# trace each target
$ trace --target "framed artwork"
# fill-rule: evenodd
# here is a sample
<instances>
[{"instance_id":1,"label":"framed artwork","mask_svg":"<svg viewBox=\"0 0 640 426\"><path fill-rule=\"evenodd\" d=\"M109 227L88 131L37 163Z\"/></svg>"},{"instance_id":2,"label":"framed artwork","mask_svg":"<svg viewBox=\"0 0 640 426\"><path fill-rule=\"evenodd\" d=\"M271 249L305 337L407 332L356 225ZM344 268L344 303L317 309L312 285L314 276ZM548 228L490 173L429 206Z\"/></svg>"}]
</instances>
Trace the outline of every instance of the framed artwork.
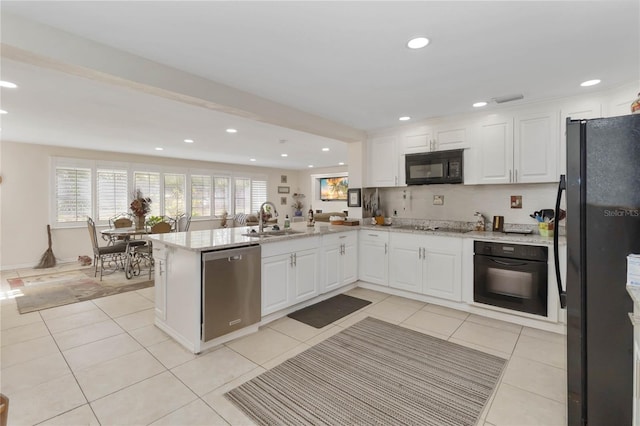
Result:
<instances>
[{"instance_id":1,"label":"framed artwork","mask_svg":"<svg viewBox=\"0 0 640 426\"><path fill-rule=\"evenodd\" d=\"M280 204L282 205L286 205L287 203L287 197L280 197Z\"/></svg>"},{"instance_id":2,"label":"framed artwork","mask_svg":"<svg viewBox=\"0 0 640 426\"><path fill-rule=\"evenodd\" d=\"M278 186L278 193L281 194L286 194L290 193L290 187L286 186Z\"/></svg>"},{"instance_id":3,"label":"framed artwork","mask_svg":"<svg viewBox=\"0 0 640 426\"><path fill-rule=\"evenodd\" d=\"M286 184L287 182L287 175L281 175L281 183Z\"/></svg>"},{"instance_id":4,"label":"framed artwork","mask_svg":"<svg viewBox=\"0 0 640 426\"><path fill-rule=\"evenodd\" d=\"M361 190L360 188L357 188L353 189L348 189L348 196L347 201L348 207L361 207Z\"/></svg>"}]
</instances>

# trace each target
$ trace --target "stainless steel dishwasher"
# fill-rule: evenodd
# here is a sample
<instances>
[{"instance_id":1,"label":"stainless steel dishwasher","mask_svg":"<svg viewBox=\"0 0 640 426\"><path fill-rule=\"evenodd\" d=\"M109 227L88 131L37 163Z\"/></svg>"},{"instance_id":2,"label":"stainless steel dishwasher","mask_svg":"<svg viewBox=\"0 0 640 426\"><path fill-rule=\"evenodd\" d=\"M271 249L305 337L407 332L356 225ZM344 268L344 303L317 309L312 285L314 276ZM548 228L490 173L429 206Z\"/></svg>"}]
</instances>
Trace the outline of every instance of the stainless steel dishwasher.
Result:
<instances>
[{"instance_id":1,"label":"stainless steel dishwasher","mask_svg":"<svg viewBox=\"0 0 640 426\"><path fill-rule=\"evenodd\" d=\"M202 323L201 338L204 342L256 323L261 320L261 249L259 245L249 246L202 253Z\"/></svg>"}]
</instances>

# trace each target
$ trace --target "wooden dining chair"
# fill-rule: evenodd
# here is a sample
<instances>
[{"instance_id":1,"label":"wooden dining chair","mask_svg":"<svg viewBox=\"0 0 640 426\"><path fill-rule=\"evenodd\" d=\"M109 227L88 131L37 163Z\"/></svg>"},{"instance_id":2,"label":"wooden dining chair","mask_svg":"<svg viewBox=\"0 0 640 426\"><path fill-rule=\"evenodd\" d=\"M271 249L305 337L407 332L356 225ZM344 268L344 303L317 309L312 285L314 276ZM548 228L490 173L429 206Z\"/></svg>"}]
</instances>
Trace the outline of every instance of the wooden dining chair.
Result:
<instances>
[{"instance_id":1,"label":"wooden dining chair","mask_svg":"<svg viewBox=\"0 0 640 426\"><path fill-rule=\"evenodd\" d=\"M151 227L150 232L152 234L156 234L172 232L171 231L172 228L170 223L166 222L159 222Z\"/></svg>"},{"instance_id":2,"label":"wooden dining chair","mask_svg":"<svg viewBox=\"0 0 640 426\"><path fill-rule=\"evenodd\" d=\"M142 264L149 264L149 279L151 279L154 265L152 245L151 241L148 239L144 245L136 245L131 241L128 243L126 251L126 260L125 271L126 277L130 279L134 276L138 276L141 272ZM150 234L155 234L168 233L172 231L172 227L170 223L162 221L154 225L150 228Z\"/></svg>"},{"instance_id":3,"label":"wooden dining chair","mask_svg":"<svg viewBox=\"0 0 640 426\"><path fill-rule=\"evenodd\" d=\"M99 266L100 268L100 280L102 280L105 263L113 266L114 270L120 267L124 267L124 256L127 249L127 244L117 244L100 247L98 241L95 224L92 218L87 217L87 224L90 237L93 248L95 269L94 272L94 278L97 274Z\"/></svg>"}]
</instances>

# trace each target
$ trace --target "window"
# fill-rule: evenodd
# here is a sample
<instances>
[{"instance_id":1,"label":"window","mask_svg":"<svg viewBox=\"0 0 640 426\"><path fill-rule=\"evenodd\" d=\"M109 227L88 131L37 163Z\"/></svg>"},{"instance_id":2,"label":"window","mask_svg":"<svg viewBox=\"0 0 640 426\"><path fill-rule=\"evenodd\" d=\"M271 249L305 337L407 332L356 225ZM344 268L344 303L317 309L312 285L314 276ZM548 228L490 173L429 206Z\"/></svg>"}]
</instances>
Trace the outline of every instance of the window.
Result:
<instances>
[{"instance_id":1,"label":"window","mask_svg":"<svg viewBox=\"0 0 640 426\"><path fill-rule=\"evenodd\" d=\"M185 205L185 175L177 174L164 174L164 214L170 217L176 217L186 212Z\"/></svg>"},{"instance_id":2,"label":"window","mask_svg":"<svg viewBox=\"0 0 640 426\"><path fill-rule=\"evenodd\" d=\"M212 188L212 181L210 176L196 175L191 175L191 215L194 217L207 217L211 216Z\"/></svg>"},{"instance_id":3,"label":"window","mask_svg":"<svg viewBox=\"0 0 640 426\"><path fill-rule=\"evenodd\" d=\"M253 212L257 212L262 204L267 201L267 180L252 180L251 185L251 203Z\"/></svg>"},{"instance_id":4,"label":"window","mask_svg":"<svg viewBox=\"0 0 640 426\"><path fill-rule=\"evenodd\" d=\"M152 172L138 172L137 170L134 174L134 191L139 189L145 197L149 197L152 201L150 215L159 216L161 211L160 188L160 174Z\"/></svg>"},{"instance_id":5,"label":"window","mask_svg":"<svg viewBox=\"0 0 640 426\"><path fill-rule=\"evenodd\" d=\"M127 174L127 170L112 170L98 169L96 173L97 185L97 221L106 221L115 216L129 211L129 194Z\"/></svg>"},{"instance_id":6,"label":"window","mask_svg":"<svg viewBox=\"0 0 640 426\"><path fill-rule=\"evenodd\" d=\"M55 172L55 218L57 223L65 223L82 222L86 221L86 217L91 215L92 206L91 175L91 168L56 167Z\"/></svg>"},{"instance_id":7,"label":"window","mask_svg":"<svg viewBox=\"0 0 640 426\"><path fill-rule=\"evenodd\" d=\"M234 196L235 200L234 205L234 210L235 214L241 213L250 214L251 212L251 204L250 179L246 178L234 178Z\"/></svg>"},{"instance_id":8,"label":"window","mask_svg":"<svg viewBox=\"0 0 640 426\"><path fill-rule=\"evenodd\" d=\"M230 213L230 179L227 177L214 177L214 215L217 217L221 217L225 212Z\"/></svg>"}]
</instances>

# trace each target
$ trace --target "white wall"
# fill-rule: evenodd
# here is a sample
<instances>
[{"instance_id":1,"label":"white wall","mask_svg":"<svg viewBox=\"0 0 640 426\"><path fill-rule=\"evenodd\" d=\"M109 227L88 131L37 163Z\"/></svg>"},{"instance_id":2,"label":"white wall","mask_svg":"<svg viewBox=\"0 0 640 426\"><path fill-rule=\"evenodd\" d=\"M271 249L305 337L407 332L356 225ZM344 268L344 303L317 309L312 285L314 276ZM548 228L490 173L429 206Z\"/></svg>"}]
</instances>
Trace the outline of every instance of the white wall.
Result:
<instances>
[{"instance_id":1,"label":"white wall","mask_svg":"<svg viewBox=\"0 0 640 426\"><path fill-rule=\"evenodd\" d=\"M337 166L326 168L316 168L304 170L298 172L298 180L299 184L297 192L305 193L305 199L302 200L304 205L302 214L306 216L310 206L312 206L314 211L321 210L324 212L341 212L348 209L346 201L320 201L319 189L314 184L314 175L332 175L339 176L348 174L347 166ZM289 214L291 215L294 209L289 206Z\"/></svg>"},{"instance_id":2,"label":"white wall","mask_svg":"<svg viewBox=\"0 0 640 426\"><path fill-rule=\"evenodd\" d=\"M117 153L8 142L2 141L0 147L0 170L3 180L1 185L0 238L0 269L6 270L21 267L30 267L38 263L47 246L46 226L50 217L49 208L50 186L50 157L55 156L96 160L143 163L175 168L194 169L205 169L264 174L268 176L268 199L278 206L280 197L277 193L277 186L289 186L292 194L299 185L297 171L244 166L198 161L183 160L149 156L138 156ZM87 230L84 226L80 228L52 229L53 252L60 261L76 260L78 255L91 255L92 251ZM218 226L219 222L209 220L201 221L193 220L191 226L191 230L210 229ZM287 175L287 184L280 184L281 175Z\"/></svg>"}]
</instances>

